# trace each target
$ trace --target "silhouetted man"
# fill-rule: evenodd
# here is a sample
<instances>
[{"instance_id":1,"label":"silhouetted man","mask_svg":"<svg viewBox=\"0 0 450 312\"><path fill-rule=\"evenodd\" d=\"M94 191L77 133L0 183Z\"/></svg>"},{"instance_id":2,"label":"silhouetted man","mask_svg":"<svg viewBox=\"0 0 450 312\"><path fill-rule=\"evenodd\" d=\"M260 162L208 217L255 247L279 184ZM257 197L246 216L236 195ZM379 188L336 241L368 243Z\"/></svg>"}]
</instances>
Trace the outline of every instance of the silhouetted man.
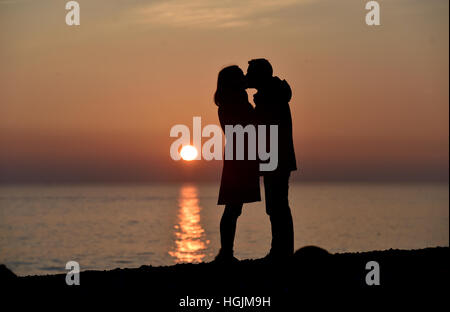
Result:
<instances>
[{"instance_id":1,"label":"silhouetted man","mask_svg":"<svg viewBox=\"0 0 450 312\"><path fill-rule=\"evenodd\" d=\"M258 124L266 125L267 132L270 128L269 125L278 125L278 168L274 171L262 172L264 177L264 182L266 206L266 212L270 217L272 233L272 244L268 259L282 259L293 254L294 248L294 234L292 217L288 201L288 191L290 172L297 169L293 143L292 128L292 119L289 104L292 94L289 84L284 80L273 76L273 70L271 64L265 59L250 60L246 76L248 88L254 88L258 90L254 97L255 108L258 120ZM269 133L266 133L267 143L269 145Z\"/></svg>"}]
</instances>

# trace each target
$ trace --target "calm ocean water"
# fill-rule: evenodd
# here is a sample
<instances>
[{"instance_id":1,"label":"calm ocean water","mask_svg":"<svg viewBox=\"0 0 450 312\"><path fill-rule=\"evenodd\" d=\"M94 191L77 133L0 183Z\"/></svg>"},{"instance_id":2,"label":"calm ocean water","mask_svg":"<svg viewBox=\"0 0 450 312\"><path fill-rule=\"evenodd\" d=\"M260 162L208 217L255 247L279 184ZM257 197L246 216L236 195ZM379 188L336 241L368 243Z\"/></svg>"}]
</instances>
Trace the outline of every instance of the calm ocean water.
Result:
<instances>
[{"instance_id":1,"label":"calm ocean water","mask_svg":"<svg viewBox=\"0 0 450 312\"><path fill-rule=\"evenodd\" d=\"M0 263L4 263L19 275L64 273L65 262L72 260L79 261L82 270L93 269L109 269L119 267L138 267L142 265L169 265L179 262L211 261L219 249L219 224L222 208L216 205L218 185L196 184L168 184L164 185L112 186L87 185L71 186L0 186ZM409 249L449 245L449 197L448 184L403 184L291 183L290 200L294 219L296 248L308 245L318 245L332 252L363 251L394 248ZM244 206L243 214L238 223L236 253L237 258L253 258L265 256L270 246L270 224L262 202Z\"/></svg>"}]
</instances>

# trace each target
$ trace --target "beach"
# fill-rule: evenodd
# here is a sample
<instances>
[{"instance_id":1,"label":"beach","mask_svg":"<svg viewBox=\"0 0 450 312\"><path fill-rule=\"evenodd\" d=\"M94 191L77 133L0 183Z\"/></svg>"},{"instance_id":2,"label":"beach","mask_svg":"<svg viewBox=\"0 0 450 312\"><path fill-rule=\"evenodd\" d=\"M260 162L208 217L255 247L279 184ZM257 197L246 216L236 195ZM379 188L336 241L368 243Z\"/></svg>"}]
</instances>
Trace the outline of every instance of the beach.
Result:
<instances>
[{"instance_id":1,"label":"beach","mask_svg":"<svg viewBox=\"0 0 450 312\"><path fill-rule=\"evenodd\" d=\"M81 271L80 276L80 285L66 285L66 274L17 277L3 265L0 276L1 286L7 286L9 292L25 296L29 295L38 296L44 302L52 298L76 298L77 303L93 299L109 304L119 303L130 298L151 302L152 306L163 307L165 311L206 311L206 306L191 310L180 305L190 302L207 303L196 299L214 300L213 310L252 308L247 306L241 308L237 305L256 303L257 298L266 302L266 306L260 306L260 310L288 307L301 309L302 305L318 298L333 298L339 295L340 301L331 304L337 306L346 305L356 300L353 295L378 303L393 299L413 303L415 299L403 295L421 293L421 301L430 298L444 299L436 295L448 289L449 267L448 269L449 247L440 247L415 250L391 250L356 253L331 254L319 247L310 246L298 249L290 262L269 263L260 259L244 260L234 264L226 265L211 263L189 264L179 264L171 266L155 266L145 265L138 268L117 268L113 270L93 271ZM367 262L376 261L379 265L379 285L368 285L366 278L370 270L366 269Z\"/></svg>"},{"instance_id":2,"label":"beach","mask_svg":"<svg viewBox=\"0 0 450 312\"><path fill-rule=\"evenodd\" d=\"M219 222L224 207L217 205L218 184L211 183L169 184L156 184L126 185L50 185L0 186L0 263L4 263L19 276L65 273L65 264L69 261L77 261L82 271L91 270L110 270L119 266L132 268L147 264L158 266L167 266L185 262L195 263L212 261L220 248ZM290 187L290 204L293 216L295 235L295 249L310 245L320 246L331 253L362 252L375 250L400 249L407 250L438 246L448 246L448 211L449 199L447 183L300 183L293 181ZM245 205L237 227L235 254L238 259L254 259L264 257L270 248L270 224L263 201Z\"/></svg>"}]
</instances>

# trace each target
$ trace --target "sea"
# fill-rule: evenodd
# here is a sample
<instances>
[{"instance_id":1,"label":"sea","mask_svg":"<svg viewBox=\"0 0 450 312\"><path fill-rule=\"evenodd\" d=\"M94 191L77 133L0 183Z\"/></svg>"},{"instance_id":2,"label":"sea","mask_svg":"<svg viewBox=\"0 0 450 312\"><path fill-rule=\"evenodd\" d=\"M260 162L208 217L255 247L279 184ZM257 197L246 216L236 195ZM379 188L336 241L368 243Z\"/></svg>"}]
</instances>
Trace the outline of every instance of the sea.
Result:
<instances>
[{"instance_id":1,"label":"sea","mask_svg":"<svg viewBox=\"0 0 450 312\"><path fill-rule=\"evenodd\" d=\"M117 268L136 268L143 265L164 266L179 263L193 263L213 260L220 247L219 221L224 207L217 205L218 184L171 183L167 184L113 185L88 184L66 185L0 185L0 261L19 276L67 273L66 262L77 261L81 270L103 270ZM289 196L295 231L295 249L314 244L333 253L394 249L416 249L439 246L449 246L449 183L342 183L302 182L291 183ZM269 252L271 239L270 223L262 201L245 205L237 226L235 255L238 259L261 258Z\"/></svg>"}]
</instances>

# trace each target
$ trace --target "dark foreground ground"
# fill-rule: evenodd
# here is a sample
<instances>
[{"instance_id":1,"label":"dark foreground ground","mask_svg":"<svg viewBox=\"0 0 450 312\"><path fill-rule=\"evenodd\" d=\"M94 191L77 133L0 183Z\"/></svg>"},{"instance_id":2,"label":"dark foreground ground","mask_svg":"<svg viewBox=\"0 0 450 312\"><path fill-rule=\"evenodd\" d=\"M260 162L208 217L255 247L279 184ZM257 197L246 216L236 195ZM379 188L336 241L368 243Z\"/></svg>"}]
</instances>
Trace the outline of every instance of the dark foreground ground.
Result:
<instances>
[{"instance_id":1,"label":"dark foreground ground","mask_svg":"<svg viewBox=\"0 0 450 312\"><path fill-rule=\"evenodd\" d=\"M430 248L419 250L393 250L358 253L330 254L324 250L316 247L306 247L298 250L290 262L273 264L258 260L244 260L232 265L219 265L211 263L185 264L163 267L144 266L132 269L117 269L109 271L81 271L80 276L80 285L66 286L66 274L38 276L17 277L3 265L0 269L0 284L4 299L31 301L36 306L59 302L66 305L81 304L94 301L99 305L110 306L125 303L127 306L139 302L145 311L299 311L304 307L314 305L319 311L321 306L348 306L353 304L362 310L375 304L381 307L395 303L402 307L415 305L418 301L433 303L446 302L449 278L449 247ZM379 285L367 285L366 276L373 268L365 269L369 261L376 261L379 265ZM214 301L209 309L206 305L205 298ZM196 306L182 306L195 303Z\"/></svg>"}]
</instances>

